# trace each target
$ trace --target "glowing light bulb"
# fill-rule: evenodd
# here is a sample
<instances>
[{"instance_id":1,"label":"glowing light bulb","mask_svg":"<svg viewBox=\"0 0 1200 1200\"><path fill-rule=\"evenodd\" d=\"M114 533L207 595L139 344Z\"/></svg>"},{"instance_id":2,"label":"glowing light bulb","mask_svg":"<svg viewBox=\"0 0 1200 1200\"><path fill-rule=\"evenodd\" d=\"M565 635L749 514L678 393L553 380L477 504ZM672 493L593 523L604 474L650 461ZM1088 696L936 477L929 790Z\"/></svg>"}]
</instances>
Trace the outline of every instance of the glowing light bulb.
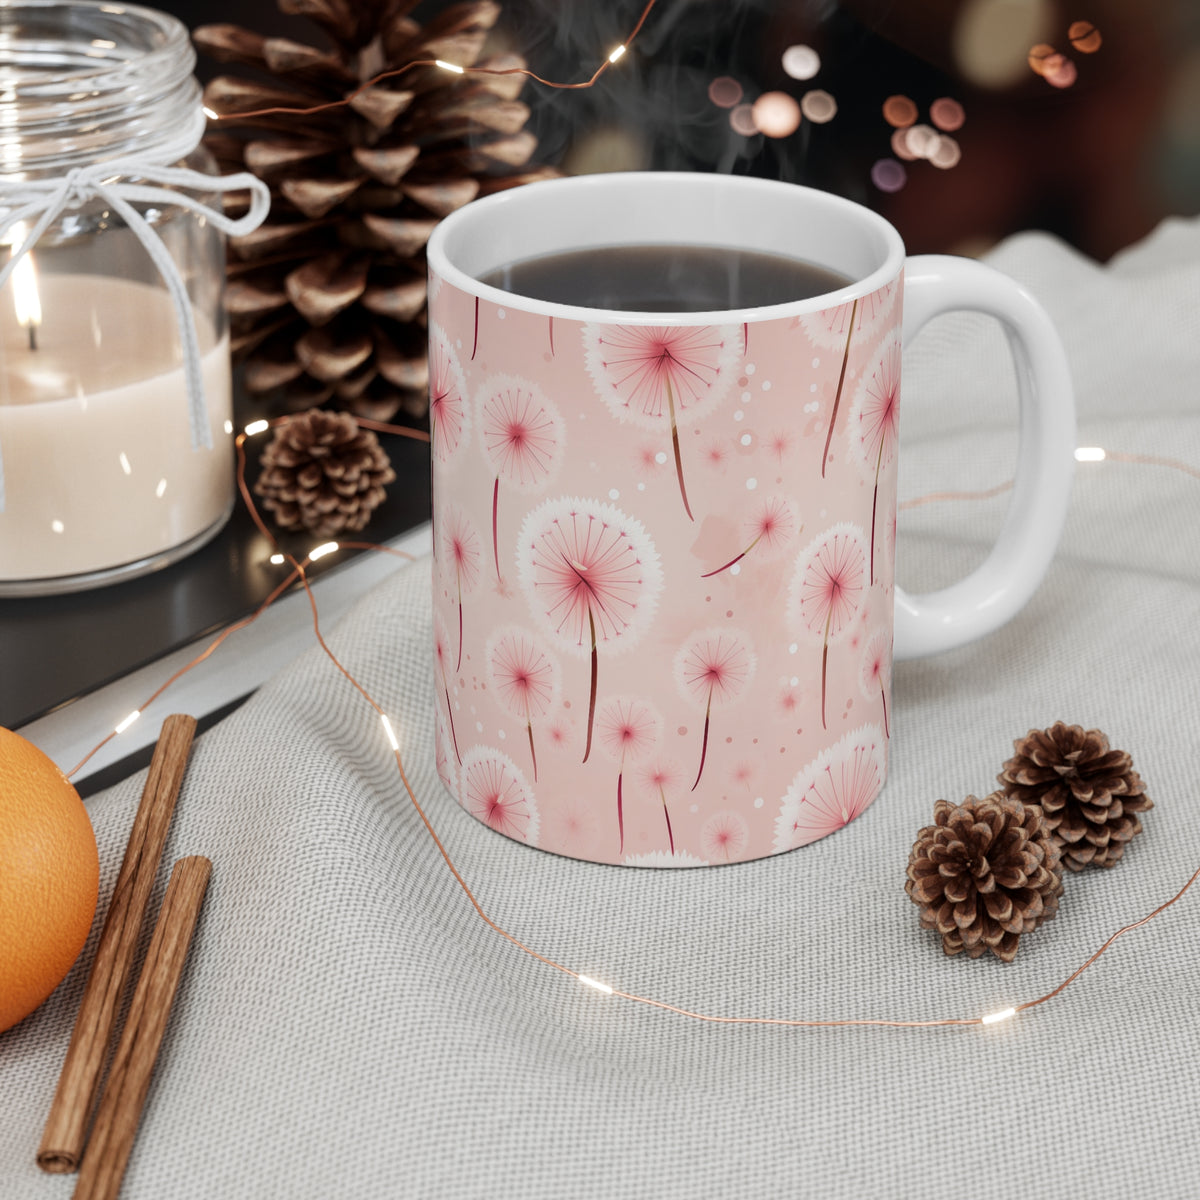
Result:
<instances>
[{"instance_id":1,"label":"glowing light bulb","mask_svg":"<svg viewBox=\"0 0 1200 1200\"><path fill-rule=\"evenodd\" d=\"M986 1015L981 1018L981 1024L988 1025L997 1023L1010 1018L1016 1015L1016 1010L1013 1006L1005 1009Z\"/></svg>"},{"instance_id":2,"label":"glowing light bulb","mask_svg":"<svg viewBox=\"0 0 1200 1200\"><path fill-rule=\"evenodd\" d=\"M603 982L582 974L578 974L577 977L580 983L590 987L603 993L609 995L613 994L614 990L611 986Z\"/></svg>"},{"instance_id":3,"label":"glowing light bulb","mask_svg":"<svg viewBox=\"0 0 1200 1200\"><path fill-rule=\"evenodd\" d=\"M435 62L437 66L452 73L461 74L465 74L465 68L456 64L451 63L437 58Z\"/></svg>"},{"instance_id":4,"label":"glowing light bulb","mask_svg":"<svg viewBox=\"0 0 1200 1200\"><path fill-rule=\"evenodd\" d=\"M264 419L260 419L252 422L245 426L244 430L245 436L252 436L265 431L270 427L268 421Z\"/></svg>"},{"instance_id":5,"label":"glowing light bulb","mask_svg":"<svg viewBox=\"0 0 1200 1200\"><path fill-rule=\"evenodd\" d=\"M309 560L314 562L323 557L338 550L340 545L335 541L331 541L317 546L309 553Z\"/></svg>"},{"instance_id":6,"label":"glowing light bulb","mask_svg":"<svg viewBox=\"0 0 1200 1200\"><path fill-rule=\"evenodd\" d=\"M397 751L400 749L398 741L390 721L386 714L381 714L381 720L387 737L393 751Z\"/></svg>"},{"instance_id":7,"label":"glowing light bulb","mask_svg":"<svg viewBox=\"0 0 1200 1200\"><path fill-rule=\"evenodd\" d=\"M1104 461L1107 456L1105 449L1101 447L1094 447L1086 446L1077 448L1074 453L1075 460L1078 462L1093 462Z\"/></svg>"},{"instance_id":8,"label":"glowing light bulb","mask_svg":"<svg viewBox=\"0 0 1200 1200\"><path fill-rule=\"evenodd\" d=\"M116 726L114 732L119 735L126 731L140 716L140 710L134 710L119 723Z\"/></svg>"},{"instance_id":9,"label":"glowing light bulb","mask_svg":"<svg viewBox=\"0 0 1200 1200\"><path fill-rule=\"evenodd\" d=\"M202 106L202 111L208 119L216 121L220 119L220 115L216 112L207 106Z\"/></svg>"},{"instance_id":10,"label":"glowing light bulb","mask_svg":"<svg viewBox=\"0 0 1200 1200\"><path fill-rule=\"evenodd\" d=\"M624 44L620 44L608 55L608 63L615 63L625 54L626 48Z\"/></svg>"},{"instance_id":11,"label":"glowing light bulb","mask_svg":"<svg viewBox=\"0 0 1200 1200\"><path fill-rule=\"evenodd\" d=\"M282 565L285 561L285 556L281 553L275 553L270 556L269 561L272 565Z\"/></svg>"}]
</instances>

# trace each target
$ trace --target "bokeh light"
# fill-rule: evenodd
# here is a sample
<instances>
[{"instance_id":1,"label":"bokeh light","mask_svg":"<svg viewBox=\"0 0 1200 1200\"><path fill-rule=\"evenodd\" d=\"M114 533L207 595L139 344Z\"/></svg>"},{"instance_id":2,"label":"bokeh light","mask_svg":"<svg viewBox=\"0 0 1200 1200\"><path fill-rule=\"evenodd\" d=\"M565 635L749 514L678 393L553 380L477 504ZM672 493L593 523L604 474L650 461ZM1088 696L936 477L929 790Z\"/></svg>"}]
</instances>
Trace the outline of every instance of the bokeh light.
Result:
<instances>
[{"instance_id":1,"label":"bokeh light","mask_svg":"<svg viewBox=\"0 0 1200 1200\"><path fill-rule=\"evenodd\" d=\"M728 76L721 76L712 80L708 87L708 95L711 102L718 107L727 108L732 108L740 102L743 96L743 87L736 79Z\"/></svg>"},{"instance_id":2,"label":"bokeh light","mask_svg":"<svg viewBox=\"0 0 1200 1200\"><path fill-rule=\"evenodd\" d=\"M905 143L910 153L917 158L929 158L935 153L940 139L938 133L929 125L921 123L911 126L905 132L906 136Z\"/></svg>"},{"instance_id":3,"label":"bokeh light","mask_svg":"<svg viewBox=\"0 0 1200 1200\"><path fill-rule=\"evenodd\" d=\"M827 91L820 89L811 89L801 98L800 107L804 118L816 124L823 124L832 120L837 113L838 107L835 98Z\"/></svg>"},{"instance_id":4,"label":"bokeh light","mask_svg":"<svg viewBox=\"0 0 1200 1200\"><path fill-rule=\"evenodd\" d=\"M907 161L914 161L918 156L909 149L907 143L908 129L902 128L893 131L891 138L891 148L894 155L899 159Z\"/></svg>"},{"instance_id":5,"label":"bokeh light","mask_svg":"<svg viewBox=\"0 0 1200 1200\"><path fill-rule=\"evenodd\" d=\"M752 104L738 104L731 110L729 120L734 131L745 136L753 136L759 132L754 116Z\"/></svg>"},{"instance_id":6,"label":"bokeh light","mask_svg":"<svg viewBox=\"0 0 1200 1200\"><path fill-rule=\"evenodd\" d=\"M894 95L887 98L883 105L883 115L888 124L896 128L903 128L911 125L916 121L918 114L917 106L909 97L902 95Z\"/></svg>"},{"instance_id":7,"label":"bokeh light","mask_svg":"<svg viewBox=\"0 0 1200 1200\"><path fill-rule=\"evenodd\" d=\"M785 73L793 79L806 80L813 78L820 70L820 59L818 53L812 48L806 45L798 44L787 47L782 56L782 66Z\"/></svg>"},{"instance_id":8,"label":"bokeh light","mask_svg":"<svg viewBox=\"0 0 1200 1200\"><path fill-rule=\"evenodd\" d=\"M943 132L953 132L961 128L965 120L965 115L963 107L959 102L950 98L945 97L934 100L930 106L930 117L933 125Z\"/></svg>"},{"instance_id":9,"label":"bokeh light","mask_svg":"<svg viewBox=\"0 0 1200 1200\"><path fill-rule=\"evenodd\" d=\"M1044 65L1043 76L1049 84L1056 88L1063 89L1070 88L1077 80L1077 69L1075 63L1064 55L1055 55L1048 59Z\"/></svg>"},{"instance_id":10,"label":"bokeh light","mask_svg":"<svg viewBox=\"0 0 1200 1200\"><path fill-rule=\"evenodd\" d=\"M907 181L907 174L903 165L894 159L890 158L883 158L875 162L871 169L871 181L881 192L894 193L902 189Z\"/></svg>"},{"instance_id":11,"label":"bokeh light","mask_svg":"<svg viewBox=\"0 0 1200 1200\"><path fill-rule=\"evenodd\" d=\"M1080 20L1072 23L1069 28L1068 35L1072 45L1078 52L1088 54L1096 52L1102 44L1102 38L1100 32L1090 21Z\"/></svg>"},{"instance_id":12,"label":"bokeh light","mask_svg":"<svg viewBox=\"0 0 1200 1200\"><path fill-rule=\"evenodd\" d=\"M1058 53L1052 45L1045 43L1038 43L1030 48L1027 59L1029 68L1039 75L1043 75L1046 61Z\"/></svg>"},{"instance_id":13,"label":"bokeh light","mask_svg":"<svg viewBox=\"0 0 1200 1200\"><path fill-rule=\"evenodd\" d=\"M768 91L759 96L752 105L752 115L755 127L766 136L774 138L783 138L791 135L799 127L802 115L800 106L792 96L780 91Z\"/></svg>"},{"instance_id":14,"label":"bokeh light","mask_svg":"<svg viewBox=\"0 0 1200 1200\"><path fill-rule=\"evenodd\" d=\"M942 169L950 169L957 165L961 159L961 148L956 139L944 134L937 138L937 144L928 156L930 162L936 167Z\"/></svg>"},{"instance_id":15,"label":"bokeh light","mask_svg":"<svg viewBox=\"0 0 1200 1200\"><path fill-rule=\"evenodd\" d=\"M1023 75L1028 63L1030 46L1045 39L1054 24L1054 6L1046 0L965 0L959 11L952 35L952 51L960 72L974 85L992 89L1003 89L1017 82Z\"/></svg>"}]
</instances>

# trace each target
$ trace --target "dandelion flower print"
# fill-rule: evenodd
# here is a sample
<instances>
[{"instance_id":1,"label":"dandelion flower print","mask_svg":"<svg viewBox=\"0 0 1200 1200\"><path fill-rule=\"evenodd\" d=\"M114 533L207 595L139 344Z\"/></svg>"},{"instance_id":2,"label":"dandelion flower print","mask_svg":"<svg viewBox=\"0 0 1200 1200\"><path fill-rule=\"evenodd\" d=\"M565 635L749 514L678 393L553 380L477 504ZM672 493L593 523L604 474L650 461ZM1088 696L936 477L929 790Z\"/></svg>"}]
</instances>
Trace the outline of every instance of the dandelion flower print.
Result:
<instances>
[{"instance_id":1,"label":"dandelion flower print","mask_svg":"<svg viewBox=\"0 0 1200 1200\"><path fill-rule=\"evenodd\" d=\"M704 574L701 578L709 578L730 569L754 550L758 558L774 558L785 550L799 530L797 504L784 494L775 494L764 499L744 521L742 527L742 537L747 544L736 556L721 566Z\"/></svg>"},{"instance_id":2,"label":"dandelion flower print","mask_svg":"<svg viewBox=\"0 0 1200 1200\"><path fill-rule=\"evenodd\" d=\"M565 449L565 424L557 408L535 385L513 377L501 376L488 380L480 396L479 409L480 446L484 457L494 476L492 511L493 554L497 580L501 578L498 545L498 515L500 484L526 494L536 493L548 484L560 468Z\"/></svg>"},{"instance_id":3,"label":"dandelion flower print","mask_svg":"<svg viewBox=\"0 0 1200 1200\"><path fill-rule=\"evenodd\" d=\"M870 543L870 568L869 581L873 586L875 575L875 552L880 470L891 463L897 451L902 350L899 337L891 336L885 340L881 355L870 376L860 385L851 421L853 430L852 444L858 461L874 478Z\"/></svg>"},{"instance_id":4,"label":"dandelion flower print","mask_svg":"<svg viewBox=\"0 0 1200 1200\"><path fill-rule=\"evenodd\" d=\"M596 715L596 730L601 747L618 766L616 793L616 806L620 853L624 853L623 779L626 766L647 756L661 738L662 718L652 704L642 699L627 697L612 697L599 706Z\"/></svg>"},{"instance_id":5,"label":"dandelion flower print","mask_svg":"<svg viewBox=\"0 0 1200 1200\"><path fill-rule=\"evenodd\" d=\"M821 477L825 476L829 452L845 381L852 339L870 336L890 314L895 283L890 283L876 291L847 303L829 308L800 319L806 333L816 345L841 351L842 358L839 377L821 462Z\"/></svg>"},{"instance_id":6,"label":"dandelion flower print","mask_svg":"<svg viewBox=\"0 0 1200 1200\"><path fill-rule=\"evenodd\" d=\"M730 811L721 811L714 814L701 828L701 842L702 850L708 860L727 863L739 859L749 837L749 829L745 820L740 814Z\"/></svg>"},{"instance_id":7,"label":"dandelion flower print","mask_svg":"<svg viewBox=\"0 0 1200 1200\"><path fill-rule=\"evenodd\" d=\"M448 732L446 719L439 705L436 718L435 753L435 764L438 775L443 784L454 797L458 797L455 762L449 757L453 739Z\"/></svg>"},{"instance_id":8,"label":"dandelion flower print","mask_svg":"<svg viewBox=\"0 0 1200 1200\"><path fill-rule=\"evenodd\" d=\"M461 668L463 645L463 597L473 590L480 576L482 551L479 537L468 517L460 507L452 504L447 506L438 526L438 540L440 544L440 560L448 576L452 573L454 594L458 610L458 643L455 672Z\"/></svg>"},{"instance_id":9,"label":"dandelion flower print","mask_svg":"<svg viewBox=\"0 0 1200 1200\"><path fill-rule=\"evenodd\" d=\"M430 396L429 409L431 450L436 461L443 464L449 462L468 441L470 432L470 410L466 400L466 387L464 375L455 350L444 330L434 324L429 330L429 380Z\"/></svg>"},{"instance_id":10,"label":"dandelion flower print","mask_svg":"<svg viewBox=\"0 0 1200 1200\"><path fill-rule=\"evenodd\" d=\"M537 782L537 761L532 721L545 717L557 702L561 687L561 670L557 661L532 633L516 627L495 630L487 643L486 653L488 681L493 695L501 708L524 723L527 731L534 782Z\"/></svg>"},{"instance_id":11,"label":"dandelion flower print","mask_svg":"<svg viewBox=\"0 0 1200 1200\"><path fill-rule=\"evenodd\" d=\"M776 822L774 844L776 851L784 851L816 840L843 827L862 813L874 799L882 784L885 760L883 731L876 725L865 725L845 735L831 747L823 751L794 777L783 798Z\"/></svg>"},{"instance_id":12,"label":"dandelion flower print","mask_svg":"<svg viewBox=\"0 0 1200 1200\"><path fill-rule=\"evenodd\" d=\"M821 697L822 728L826 728L826 703L828 650L848 629L864 595L865 554L861 528L849 523L840 523L827 530L813 541L799 557L793 579L789 604L789 620L793 627L801 626L822 640Z\"/></svg>"},{"instance_id":13,"label":"dandelion flower print","mask_svg":"<svg viewBox=\"0 0 1200 1200\"><path fill-rule=\"evenodd\" d=\"M708 862L684 851L669 853L656 851L637 855L627 856L624 860L624 866L650 868L682 868L708 866Z\"/></svg>"},{"instance_id":14,"label":"dandelion flower print","mask_svg":"<svg viewBox=\"0 0 1200 1200\"><path fill-rule=\"evenodd\" d=\"M441 613L435 608L433 615L433 626L435 662L446 705L446 714L456 759L461 765L461 761L454 724L453 708L448 687L448 678L452 669L450 665L452 653L451 644Z\"/></svg>"},{"instance_id":15,"label":"dandelion flower print","mask_svg":"<svg viewBox=\"0 0 1200 1200\"><path fill-rule=\"evenodd\" d=\"M652 619L664 580L658 553L641 523L612 505L592 499L563 497L547 500L527 514L518 539L518 575L529 606L553 640L572 653L590 657L591 671L584 763L590 756L598 681L599 652L614 653L631 647Z\"/></svg>"},{"instance_id":16,"label":"dandelion flower print","mask_svg":"<svg viewBox=\"0 0 1200 1200\"><path fill-rule=\"evenodd\" d=\"M681 786L685 786L685 778L682 766L673 759L656 758L639 771L639 781L644 789L650 791L662 806L670 853L674 856L675 848L668 801L669 796Z\"/></svg>"},{"instance_id":17,"label":"dandelion flower print","mask_svg":"<svg viewBox=\"0 0 1200 1200\"><path fill-rule=\"evenodd\" d=\"M860 688L864 697L872 701L877 694L881 700L885 739L890 737L887 703L887 693L890 686L892 665L892 639L886 630L880 630L869 638L864 647L859 678Z\"/></svg>"},{"instance_id":18,"label":"dandelion flower print","mask_svg":"<svg viewBox=\"0 0 1200 1200\"><path fill-rule=\"evenodd\" d=\"M694 423L718 405L734 385L734 368L741 344L741 331L735 326L638 326L587 324L582 329L586 366L600 397L616 418L651 429L669 428L681 498L688 518L694 520L687 496L678 427Z\"/></svg>"},{"instance_id":19,"label":"dandelion flower print","mask_svg":"<svg viewBox=\"0 0 1200 1200\"><path fill-rule=\"evenodd\" d=\"M712 710L730 707L742 698L754 675L756 661L750 638L738 630L727 628L709 628L693 633L676 652L673 665L676 682L684 697L702 709L705 713L699 767L691 791L697 787L703 774L707 753Z\"/></svg>"},{"instance_id":20,"label":"dandelion flower print","mask_svg":"<svg viewBox=\"0 0 1200 1200\"><path fill-rule=\"evenodd\" d=\"M461 773L460 803L475 817L500 833L531 845L538 845L539 817L534 796L522 772L504 752L487 746L474 745L464 754Z\"/></svg>"}]
</instances>

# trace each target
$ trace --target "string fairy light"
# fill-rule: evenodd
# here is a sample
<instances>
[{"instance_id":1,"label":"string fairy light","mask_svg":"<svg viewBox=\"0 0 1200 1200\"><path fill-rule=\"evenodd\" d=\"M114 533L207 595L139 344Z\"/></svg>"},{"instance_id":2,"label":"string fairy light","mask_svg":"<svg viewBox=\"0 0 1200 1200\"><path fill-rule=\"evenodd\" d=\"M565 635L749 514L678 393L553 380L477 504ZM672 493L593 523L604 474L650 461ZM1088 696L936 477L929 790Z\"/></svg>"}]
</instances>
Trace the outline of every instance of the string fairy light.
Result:
<instances>
[{"instance_id":1,"label":"string fairy light","mask_svg":"<svg viewBox=\"0 0 1200 1200\"><path fill-rule=\"evenodd\" d=\"M602 75L622 58L639 33L658 0L648 0L632 30L607 56L586 80L570 83L547 79L524 67L498 68L462 65L438 58L413 60L399 67L376 74L339 99L310 106L273 106L250 110L242 110L219 113L206 106L203 111L214 122L243 120L276 114L309 115L349 106L356 97L386 80L392 79L420 67L434 67L458 75L522 75L546 87L558 90L581 90L593 87Z\"/></svg>"},{"instance_id":2,"label":"string fairy light","mask_svg":"<svg viewBox=\"0 0 1200 1200\"><path fill-rule=\"evenodd\" d=\"M971 1026L986 1027L1003 1022L1054 999L1081 976L1121 937L1153 920L1181 899L1200 878L1199 866L1177 892L1145 916L1115 930L1099 948L1054 988L1036 998L979 1016L904 1020L877 1017L824 1019L715 1014L689 1009L635 992L623 990L570 967L525 944L496 921L482 907L433 826L408 777L396 733L388 715L332 651L321 632L318 608L304 562L282 552L273 555L293 564L289 576L273 590L254 613L224 630L201 654L177 671L67 775L72 777L102 746L124 729L181 676L211 655L232 633L253 623L297 579L308 597L315 639L328 659L379 716L406 795L448 869L478 917L499 936L530 957L576 980L581 985L606 995L687 1018L711 1024L819 1028L850 1027L931 1028ZM1172 458L1108 451L1099 447L1080 447L1078 451L1088 451L1080 461L1130 462L1172 468L1200 480L1200 470ZM247 485L245 444L250 426L235 439L238 489L256 527L274 546L278 543L259 513ZM900 504L901 509L941 499L982 499L1010 489L1011 481L997 487L974 493L937 493ZM428 433L358 417L360 426L428 442ZM369 542L341 542L337 548L388 552L412 561L411 554ZM269 428L291 419L285 416L263 423ZM306 561L312 562L316 552L310 552Z\"/></svg>"}]
</instances>

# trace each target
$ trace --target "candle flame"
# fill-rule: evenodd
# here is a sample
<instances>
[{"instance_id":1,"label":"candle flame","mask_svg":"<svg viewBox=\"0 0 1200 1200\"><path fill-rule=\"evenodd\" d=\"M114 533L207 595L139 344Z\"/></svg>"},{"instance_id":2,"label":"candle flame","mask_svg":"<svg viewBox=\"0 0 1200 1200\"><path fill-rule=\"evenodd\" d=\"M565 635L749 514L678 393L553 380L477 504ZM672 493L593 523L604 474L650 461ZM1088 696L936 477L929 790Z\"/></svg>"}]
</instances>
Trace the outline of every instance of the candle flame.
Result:
<instances>
[{"instance_id":1,"label":"candle flame","mask_svg":"<svg viewBox=\"0 0 1200 1200\"><path fill-rule=\"evenodd\" d=\"M33 333L42 322L42 314L35 262L32 252L26 252L16 264L11 277L16 318L20 327ZM28 234L23 222L19 222L10 229L8 242L14 251L24 243Z\"/></svg>"}]
</instances>

